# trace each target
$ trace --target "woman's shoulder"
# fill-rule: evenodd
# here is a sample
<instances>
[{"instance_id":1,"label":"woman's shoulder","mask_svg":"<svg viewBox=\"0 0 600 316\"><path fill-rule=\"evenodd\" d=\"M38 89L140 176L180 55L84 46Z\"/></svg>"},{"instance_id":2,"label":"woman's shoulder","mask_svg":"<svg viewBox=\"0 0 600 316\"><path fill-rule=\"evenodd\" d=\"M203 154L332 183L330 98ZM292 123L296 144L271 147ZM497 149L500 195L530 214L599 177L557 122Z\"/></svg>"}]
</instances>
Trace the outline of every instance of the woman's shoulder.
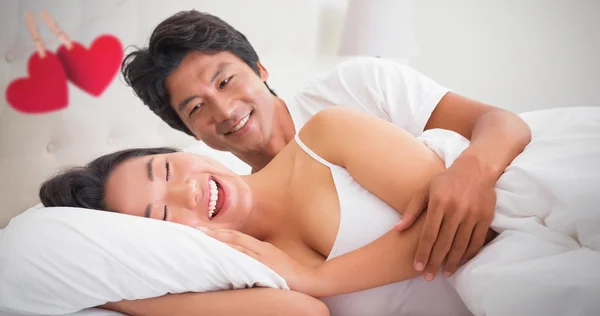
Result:
<instances>
[{"instance_id":1,"label":"woman's shoulder","mask_svg":"<svg viewBox=\"0 0 600 316\"><path fill-rule=\"evenodd\" d=\"M335 136L335 137L339 136L337 131L341 128L346 127L351 127L352 124L359 123L367 114L348 107L338 106L332 106L322 109L314 115L303 125L298 133L299 137L306 142L311 142L327 140ZM334 136L330 134L334 132ZM351 128L356 128L356 126Z\"/></svg>"},{"instance_id":2,"label":"woman's shoulder","mask_svg":"<svg viewBox=\"0 0 600 316\"><path fill-rule=\"evenodd\" d=\"M350 144L358 133L364 132L364 129L373 124L372 120L380 120L379 124L385 121L374 116L355 109L341 106L331 106L320 111L310 118L297 134L304 144L318 155L333 164L342 166L339 154L343 152L343 148Z\"/></svg>"}]
</instances>

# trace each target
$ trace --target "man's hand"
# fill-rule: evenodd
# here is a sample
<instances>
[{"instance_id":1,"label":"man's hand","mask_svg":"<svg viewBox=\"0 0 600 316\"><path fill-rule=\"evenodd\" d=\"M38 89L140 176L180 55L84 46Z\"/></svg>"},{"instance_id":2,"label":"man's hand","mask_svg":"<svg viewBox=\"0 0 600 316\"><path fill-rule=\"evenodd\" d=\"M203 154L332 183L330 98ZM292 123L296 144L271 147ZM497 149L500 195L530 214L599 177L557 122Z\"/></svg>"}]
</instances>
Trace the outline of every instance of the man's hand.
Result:
<instances>
[{"instance_id":1,"label":"man's hand","mask_svg":"<svg viewBox=\"0 0 600 316\"><path fill-rule=\"evenodd\" d=\"M449 277L458 269L459 261L466 261L472 258L483 245L494 214L496 198L494 187L496 178L490 178L480 166L475 157L465 157L457 159L453 165L433 179L422 195L414 197L403 214L403 218L394 228L400 231L407 229L426 209L426 219L416 253L414 265L417 271L424 271L425 280L432 281L443 263L444 265L444 276Z\"/></svg>"}]
</instances>

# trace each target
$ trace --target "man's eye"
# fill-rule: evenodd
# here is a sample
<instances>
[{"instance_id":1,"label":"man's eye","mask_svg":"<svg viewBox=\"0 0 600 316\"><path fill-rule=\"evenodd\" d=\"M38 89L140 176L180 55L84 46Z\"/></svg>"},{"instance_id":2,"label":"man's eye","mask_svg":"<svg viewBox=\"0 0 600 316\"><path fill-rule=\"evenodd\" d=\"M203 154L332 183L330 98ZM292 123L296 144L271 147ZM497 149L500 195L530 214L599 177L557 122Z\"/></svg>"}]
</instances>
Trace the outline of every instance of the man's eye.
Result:
<instances>
[{"instance_id":1,"label":"man's eye","mask_svg":"<svg viewBox=\"0 0 600 316\"><path fill-rule=\"evenodd\" d=\"M167 219L168 209L166 205L165 204L164 209L163 221L166 221Z\"/></svg>"},{"instance_id":2,"label":"man's eye","mask_svg":"<svg viewBox=\"0 0 600 316\"><path fill-rule=\"evenodd\" d=\"M191 117L191 116L196 110L200 109L203 104L201 103L197 104L192 108L192 109L189 114L189 117Z\"/></svg>"},{"instance_id":3,"label":"man's eye","mask_svg":"<svg viewBox=\"0 0 600 316\"><path fill-rule=\"evenodd\" d=\"M219 85L219 89L221 89L225 87L229 82L229 81L233 76L230 77L222 81Z\"/></svg>"},{"instance_id":4,"label":"man's eye","mask_svg":"<svg viewBox=\"0 0 600 316\"><path fill-rule=\"evenodd\" d=\"M170 163L167 161L165 165L166 169L166 181L169 181L170 173Z\"/></svg>"}]
</instances>

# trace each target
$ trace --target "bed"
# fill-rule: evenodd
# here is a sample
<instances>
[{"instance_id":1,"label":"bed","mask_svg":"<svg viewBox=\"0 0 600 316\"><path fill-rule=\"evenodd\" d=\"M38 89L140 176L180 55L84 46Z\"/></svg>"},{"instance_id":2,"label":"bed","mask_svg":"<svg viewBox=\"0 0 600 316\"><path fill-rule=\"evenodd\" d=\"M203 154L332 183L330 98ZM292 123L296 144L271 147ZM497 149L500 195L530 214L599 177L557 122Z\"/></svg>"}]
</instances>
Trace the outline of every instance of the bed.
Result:
<instances>
[{"instance_id":1,"label":"bed","mask_svg":"<svg viewBox=\"0 0 600 316\"><path fill-rule=\"evenodd\" d=\"M144 45L152 29L159 21L176 12L193 8L220 16L247 35L270 73L269 85L284 99L289 98L314 78L329 68L332 61L322 55L321 48L322 7L317 0L292 1L260 0L251 2L240 0L174 0L168 1L114 0L98 2L78 0L56 2L8 0L3 5L0 22L0 28L8 31L0 33L0 50L4 58L0 62L0 85L4 91L17 78L26 76L29 57L36 52L22 16L28 10L34 12L40 34L49 50L56 51L60 43L37 15L42 8L47 10L72 40L88 46L103 34L115 37L127 52L132 45ZM3 99L0 105L0 168L3 177L0 186L0 244L2 240L2 229L15 217L38 204L37 191L41 182L65 166L83 164L102 154L130 147L155 146L172 146L212 156L240 173L249 172L249 167L228 153L213 151L205 145L182 133L170 128L144 106L124 83L119 73L99 95L93 95L72 84L67 85L68 102L66 108L40 113L25 113ZM455 279L454 285L478 314L486 314L488 300L478 300L478 293L471 293L481 278L473 280L468 277L476 274L470 273L464 278ZM97 309L86 309L71 315L119 315L114 313ZM496 270L486 270L470 264L465 271L493 274ZM489 257L479 257L494 263L497 255L490 246ZM285 24L285 28L273 27ZM481 282L480 287L488 286Z\"/></svg>"}]
</instances>

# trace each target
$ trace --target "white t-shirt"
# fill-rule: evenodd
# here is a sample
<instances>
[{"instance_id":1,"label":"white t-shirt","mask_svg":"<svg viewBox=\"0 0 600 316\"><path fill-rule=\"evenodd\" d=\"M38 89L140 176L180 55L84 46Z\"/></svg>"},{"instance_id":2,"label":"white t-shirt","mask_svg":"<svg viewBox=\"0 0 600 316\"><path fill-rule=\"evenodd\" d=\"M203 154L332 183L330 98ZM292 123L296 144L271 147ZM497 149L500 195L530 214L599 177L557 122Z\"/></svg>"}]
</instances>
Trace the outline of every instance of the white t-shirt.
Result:
<instances>
[{"instance_id":1,"label":"white t-shirt","mask_svg":"<svg viewBox=\"0 0 600 316\"><path fill-rule=\"evenodd\" d=\"M315 81L297 95L287 104L297 132L314 115L321 110L329 106L345 106L373 114L403 128L415 136L419 136L422 132L433 111L441 99L449 90L411 68L393 61L379 58L361 57L340 63L333 71Z\"/></svg>"}]
</instances>

